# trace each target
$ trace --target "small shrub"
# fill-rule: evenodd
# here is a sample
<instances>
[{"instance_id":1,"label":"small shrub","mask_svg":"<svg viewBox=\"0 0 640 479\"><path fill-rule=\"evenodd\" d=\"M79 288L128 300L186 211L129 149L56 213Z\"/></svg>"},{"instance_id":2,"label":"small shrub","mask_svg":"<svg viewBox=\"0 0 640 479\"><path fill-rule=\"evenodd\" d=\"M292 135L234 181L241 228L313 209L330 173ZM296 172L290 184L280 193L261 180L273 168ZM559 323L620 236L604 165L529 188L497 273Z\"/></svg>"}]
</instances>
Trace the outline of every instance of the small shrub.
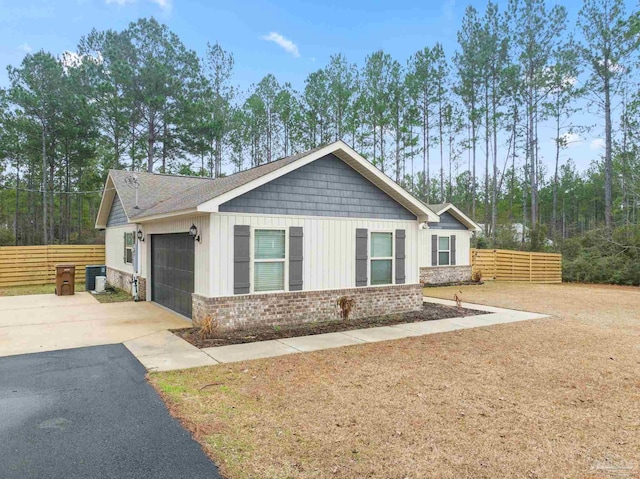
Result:
<instances>
[{"instance_id":1,"label":"small shrub","mask_svg":"<svg viewBox=\"0 0 640 479\"><path fill-rule=\"evenodd\" d=\"M480 270L475 270L472 274L472 280L473 282L480 283L482 279L482 271Z\"/></svg>"},{"instance_id":2,"label":"small shrub","mask_svg":"<svg viewBox=\"0 0 640 479\"><path fill-rule=\"evenodd\" d=\"M458 291L458 292L454 294L454 299L456 303L457 308L460 309L462 308L462 291Z\"/></svg>"},{"instance_id":3,"label":"small shrub","mask_svg":"<svg viewBox=\"0 0 640 479\"><path fill-rule=\"evenodd\" d=\"M347 296L342 296L337 299L336 305L340 308L341 312L341 319L347 321L352 310L356 303L354 298Z\"/></svg>"},{"instance_id":4,"label":"small shrub","mask_svg":"<svg viewBox=\"0 0 640 479\"><path fill-rule=\"evenodd\" d=\"M193 325L198 329L197 335L201 340L214 338L218 334L219 330L219 325L218 321L210 316L207 316Z\"/></svg>"}]
</instances>

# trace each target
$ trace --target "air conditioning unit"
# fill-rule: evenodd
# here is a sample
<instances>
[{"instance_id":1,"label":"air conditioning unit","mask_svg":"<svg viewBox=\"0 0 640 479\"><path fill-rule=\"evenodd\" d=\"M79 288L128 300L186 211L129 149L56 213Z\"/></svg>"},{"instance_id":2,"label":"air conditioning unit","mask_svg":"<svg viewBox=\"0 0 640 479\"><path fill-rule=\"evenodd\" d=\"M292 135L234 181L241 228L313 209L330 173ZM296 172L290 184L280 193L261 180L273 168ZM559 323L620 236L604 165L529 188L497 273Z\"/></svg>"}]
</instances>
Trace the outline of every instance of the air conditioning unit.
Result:
<instances>
[{"instance_id":1,"label":"air conditioning unit","mask_svg":"<svg viewBox=\"0 0 640 479\"><path fill-rule=\"evenodd\" d=\"M85 285L86 291L94 291L96 288L96 276L106 276L106 265L87 265L85 269L86 275Z\"/></svg>"},{"instance_id":2,"label":"air conditioning unit","mask_svg":"<svg viewBox=\"0 0 640 479\"><path fill-rule=\"evenodd\" d=\"M95 281L95 292L98 293L103 293L105 292L106 282L106 276L96 276Z\"/></svg>"}]
</instances>

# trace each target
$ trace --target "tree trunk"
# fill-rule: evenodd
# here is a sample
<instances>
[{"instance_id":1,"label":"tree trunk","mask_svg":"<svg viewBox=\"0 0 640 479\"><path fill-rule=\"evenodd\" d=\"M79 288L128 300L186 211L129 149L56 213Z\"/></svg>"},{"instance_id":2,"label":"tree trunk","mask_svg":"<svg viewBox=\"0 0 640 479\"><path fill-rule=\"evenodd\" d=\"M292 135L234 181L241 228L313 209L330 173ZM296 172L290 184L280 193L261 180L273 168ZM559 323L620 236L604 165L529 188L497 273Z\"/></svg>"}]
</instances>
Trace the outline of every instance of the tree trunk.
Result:
<instances>
[{"instance_id":1,"label":"tree trunk","mask_svg":"<svg viewBox=\"0 0 640 479\"><path fill-rule=\"evenodd\" d=\"M608 73L604 80L604 93L605 97L604 101L605 117L605 162L604 166L605 180L604 188L605 204L605 226L609 235L613 227L612 189L612 130L610 81ZM610 65L607 60L604 65ZM608 68L606 71L609 72Z\"/></svg>"},{"instance_id":2,"label":"tree trunk","mask_svg":"<svg viewBox=\"0 0 640 479\"><path fill-rule=\"evenodd\" d=\"M46 147L46 128L43 123L41 132L42 136L41 140L42 142L42 190L43 212L43 244L46 246L48 243L48 233L47 226L48 228L47 217L47 170Z\"/></svg>"},{"instance_id":3,"label":"tree trunk","mask_svg":"<svg viewBox=\"0 0 640 479\"><path fill-rule=\"evenodd\" d=\"M147 171L152 174L153 170L154 157L155 137L156 134L155 129L155 124L153 118L153 114L151 114L151 119L149 123L149 128L147 140L148 146L147 145L148 150L147 155Z\"/></svg>"},{"instance_id":4,"label":"tree trunk","mask_svg":"<svg viewBox=\"0 0 640 479\"><path fill-rule=\"evenodd\" d=\"M560 114L557 114L556 119L556 146L555 165L554 172L553 189L552 212L552 222L554 235L556 238L559 232L559 227L557 214L558 198L558 171L559 167L560 147Z\"/></svg>"},{"instance_id":5,"label":"tree trunk","mask_svg":"<svg viewBox=\"0 0 640 479\"><path fill-rule=\"evenodd\" d=\"M444 201L444 169L443 146L443 121L442 102L442 98L440 98L439 107L439 136L440 158L440 201ZM441 91L439 95L442 95Z\"/></svg>"},{"instance_id":6,"label":"tree trunk","mask_svg":"<svg viewBox=\"0 0 640 479\"><path fill-rule=\"evenodd\" d=\"M493 138L493 174L492 197L492 212L491 216L492 230L492 239L493 247L496 248L496 235L498 206L498 176L497 153L497 104L496 91L497 87L496 82L496 77L495 66L492 73L493 74L492 78L493 82L492 87L492 116Z\"/></svg>"},{"instance_id":7,"label":"tree trunk","mask_svg":"<svg viewBox=\"0 0 640 479\"><path fill-rule=\"evenodd\" d=\"M532 85L529 86L528 125L528 158L529 156L531 199L531 209L530 216L532 229L536 226L538 221L537 216L537 202L536 179L536 154L535 156L536 143L534 133L534 128L535 124L534 115L533 87Z\"/></svg>"},{"instance_id":8,"label":"tree trunk","mask_svg":"<svg viewBox=\"0 0 640 479\"><path fill-rule=\"evenodd\" d=\"M472 107L472 118L471 122L472 138L472 176L471 181L472 203L472 218L475 222L476 214L476 147L477 149L476 140L476 135L475 112Z\"/></svg>"},{"instance_id":9,"label":"tree trunk","mask_svg":"<svg viewBox=\"0 0 640 479\"><path fill-rule=\"evenodd\" d=\"M489 152L490 136L489 111L489 86L488 81L485 84L485 104L484 102L485 110L485 184L484 207L484 216L485 228L492 227L490 220L489 199L490 194L489 179L489 168L490 150ZM493 231L491 231L492 237L493 235Z\"/></svg>"},{"instance_id":10,"label":"tree trunk","mask_svg":"<svg viewBox=\"0 0 640 479\"><path fill-rule=\"evenodd\" d=\"M20 202L19 204L20 178L20 167L19 160L16 160L16 197L15 201L14 224L14 243L17 247L19 243L19 225L18 227L19 221L19 210Z\"/></svg>"}]
</instances>

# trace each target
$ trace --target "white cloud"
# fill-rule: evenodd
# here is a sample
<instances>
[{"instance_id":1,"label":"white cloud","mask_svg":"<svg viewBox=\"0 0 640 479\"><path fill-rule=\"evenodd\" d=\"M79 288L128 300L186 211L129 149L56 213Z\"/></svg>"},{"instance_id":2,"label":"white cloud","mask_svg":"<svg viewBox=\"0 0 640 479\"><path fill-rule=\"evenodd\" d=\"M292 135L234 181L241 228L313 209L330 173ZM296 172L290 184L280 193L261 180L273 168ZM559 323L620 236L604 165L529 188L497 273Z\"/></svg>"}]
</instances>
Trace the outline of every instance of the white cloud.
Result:
<instances>
[{"instance_id":1,"label":"white cloud","mask_svg":"<svg viewBox=\"0 0 640 479\"><path fill-rule=\"evenodd\" d=\"M262 36L262 39L273 42L280 46L287 52L292 54L296 58L300 56L300 54L297 45L290 40L284 37L280 34L276 32L270 32L269 35Z\"/></svg>"},{"instance_id":2,"label":"white cloud","mask_svg":"<svg viewBox=\"0 0 640 479\"><path fill-rule=\"evenodd\" d=\"M65 73L69 72L69 69L76 68L80 67L84 62L88 61L92 62L96 64L100 64L104 61L100 51L94 56L88 54L86 55L81 55L75 52L68 51L64 51L59 58L61 64Z\"/></svg>"},{"instance_id":3,"label":"white cloud","mask_svg":"<svg viewBox=\"0 0 640 479\"><path fill-rule=\"evenodd\" d=\"M564 146L569 148L577 145L577 144L582 142L582 139L578 134L574 133L566 133L560 136Z\"/></svg>"},{"instance_id":4,"label":"white cloud","mask_svg":"<svg viewBox=\"0 0 640 479\"><path fill-rule=\"evenodd\" d=\"M150 2L155 4L159 6L163 11L168 12L172 9L172 0L149 0ZM106 4L114 4L120 6L124 6L128 4L132 4L137 2L137 0L106 0Z\"/></svg>"},{"instance_id":5,"label":"white cloud","mask_svg":"<svg viewBox=\"0 0 640 479\"><path fill-rule=\"evenodd\" d=\"M23 43L23 44L19 46L19 49L26 53L28 53L32 52L33 49L32 48L29 44L25 43Z\"/></svg>"},{"instance_id":6,"label":"white cloud","mask_svg":"<svg viewBox=\"0 0 640 479\"><path fill-rule=\"evenodd\" d=\"M605 139L601 138L596 138L591 141L590 145L590 149L593 150L600 150L604 148L605 146Z\"/></svg>"},{"instance_id":7,"label":"white cloud","mask_svg":"<svg viewBox=\"0 0 640 479\"><path fill-rule=\"evenodd\" d=\"M163 11L168 12L172 9L172 0L151 0L153 4L154 3L157 4Z\"/></svg>"},{"instance_id":8,"label":"white cloud","mask_svg":"<svg viewBox=\"0 0 640 479\"><path fill-rule=\"evenodd\" d=\"M456 0L447 0L442 4L441 9L442 19L446 22L452 22L454 19L454 11Z\"/></svg>"}]
</instances>

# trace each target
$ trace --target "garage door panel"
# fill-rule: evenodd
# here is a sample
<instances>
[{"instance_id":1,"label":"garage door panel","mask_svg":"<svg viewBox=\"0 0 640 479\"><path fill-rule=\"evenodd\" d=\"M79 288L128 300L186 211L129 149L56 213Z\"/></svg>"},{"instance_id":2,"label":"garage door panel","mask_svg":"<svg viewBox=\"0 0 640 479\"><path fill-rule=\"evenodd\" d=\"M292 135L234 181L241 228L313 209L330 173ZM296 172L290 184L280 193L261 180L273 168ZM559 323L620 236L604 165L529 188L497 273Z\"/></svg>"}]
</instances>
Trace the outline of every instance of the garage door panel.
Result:
<instances>
[{"instance_id":1,"label":"garage door panel","mask_svg":"<svg viewBox=\"0 0 640 479\"><path fill-rule=\"evenodd\" d=\"M188 317L192 316L192 294L194 290L194 265L195 261L194 240L186 233L178 234L152 235L152 299L162 305Z\"/></svg>"}]
</instances>

